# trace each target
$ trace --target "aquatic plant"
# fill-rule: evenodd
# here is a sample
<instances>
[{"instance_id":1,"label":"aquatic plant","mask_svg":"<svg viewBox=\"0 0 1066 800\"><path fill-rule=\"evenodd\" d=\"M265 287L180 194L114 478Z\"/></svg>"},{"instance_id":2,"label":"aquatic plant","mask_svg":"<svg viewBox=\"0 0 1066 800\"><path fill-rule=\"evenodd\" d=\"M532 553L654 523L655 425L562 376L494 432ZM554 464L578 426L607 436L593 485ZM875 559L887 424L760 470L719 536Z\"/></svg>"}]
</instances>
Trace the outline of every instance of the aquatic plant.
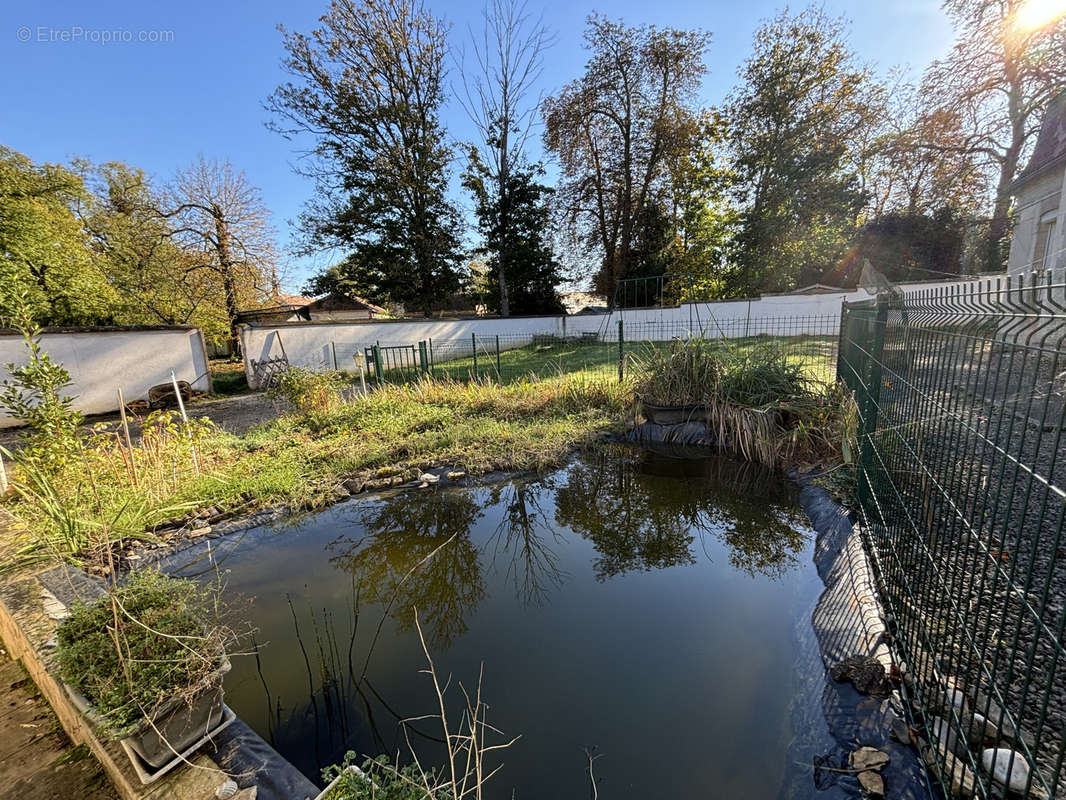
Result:
<instances>
[{"instance_id":1,"label":"aquatic plant","mask_svg":"<svg viewBox=\"0 0 1066 800\"><path fill-rule=\"evenodd\" d=\"M744 349L730 347L726 340L696 338L673 341L668 348L649 349L638 362L637 394L641 401L661 405L702 407L702 415L722 446L744 458L772 467L833 458L841 451L845 408L843 390L809 377L802 364L792 361L786 350L771 342Z\"/></svg>"}]
</instances>

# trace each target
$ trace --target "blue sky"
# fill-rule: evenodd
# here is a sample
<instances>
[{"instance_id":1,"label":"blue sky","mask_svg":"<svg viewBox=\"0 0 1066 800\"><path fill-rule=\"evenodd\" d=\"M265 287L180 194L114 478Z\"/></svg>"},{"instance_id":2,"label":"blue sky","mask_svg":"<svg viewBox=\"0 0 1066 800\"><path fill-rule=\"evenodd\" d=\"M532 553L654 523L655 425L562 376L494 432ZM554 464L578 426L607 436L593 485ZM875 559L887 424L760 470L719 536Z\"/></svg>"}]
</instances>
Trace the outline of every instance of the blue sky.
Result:
<instances>
[{"instance_id":1,"label":"blue sky","mask_svg":"<svg viewBox=\"0 0 1066 800\"><path fill-rule=\"evenodd\" d=\"M115 0L7 2L0 11L0 142L38 161L66 161L75 156L128 162L163 180L200 154L229 159L259 186L271 211L282 247L290 241L290 223L311 191L308 181L292 173L293 146L263 126L269 117L262 103L280 80L281 38L275 26L308 31L327 7L327 0L237 2L233 0L185 0L179 3L119 2ZM594 3L528 0L559 38L548 56L541 89L549 94L579 73L587 57L581 46L584 18L592 9L625 22L708 28L713 35L703 96L705 104L718 103L733 86L757 26L785 5L767 0L656 0L600 0ZM951 28L937 0L888 0L884 2L825 2L826 10L852 19L851 44L860 57L882 72L899 65L919 72L928 61L945 53L951 44ZM463 45L469 26L479 24L481 1L428 0L432 10L452 23L453 45ZM285 259L294 266L288 288L297 290L307 275L330 261L331 253L314 258ZM468 138L472 132L459 103L451 103L443 115L452 138ZM164 41L139 41L141 34L152 40L161 30ZM108 36L132 41L101 41Z\"/></svg>"}]
</instances>

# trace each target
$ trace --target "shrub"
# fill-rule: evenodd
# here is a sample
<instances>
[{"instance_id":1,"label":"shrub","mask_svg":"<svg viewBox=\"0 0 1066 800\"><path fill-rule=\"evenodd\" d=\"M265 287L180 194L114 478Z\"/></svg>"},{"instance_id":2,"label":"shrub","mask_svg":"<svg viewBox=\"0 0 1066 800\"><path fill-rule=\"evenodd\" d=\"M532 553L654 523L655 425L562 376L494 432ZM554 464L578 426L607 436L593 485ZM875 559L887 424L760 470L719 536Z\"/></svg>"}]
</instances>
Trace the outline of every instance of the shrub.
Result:
<instances>
[{"instance_id":1,"label":"shrub","mask_svg":"<svg viewBox=\"0 0 1066 800\"><path fill-rule=\"evenodd\" d=\"M28 427L22 435L26 445L19 453L19 460L36 462L44 468L53 471L62 466L79 449L78 429L83 419L82 415L71 407L74 399L62 393L70 384L70 374L41 349L39 341L41 330L32 317L25 302L18 302L7 322L21 332L29 355L28 361L25 365L6 364L11 378L0 384L0 405L12 416Z\"/></svg>"},{"instance_id":2,"label":"shrub","mask_svg":"<svg viewBox=\"0 0 1066 800\"><path fill-rule=\"evenodd\" d=\"M127 581L90 604L76 604L58 630L57 658L62 679L80 691L93 705L110 733L117 738L129 733L154 712L176 700L192 701L199 693L218 685L220 665L226 646L233 641L233 634L219 622L217 598L213 590L203 588L189 580L168 577L153 569L132 573Z\"/></svg>"},{"instance_id":3,"label":"shrub","mask_svg":"<svg viewBox=\"0 0 1066 800\"><path fill-rule=\"evenodd\" d=\"M423 789L420 775L414 764L399 768L393 766L387 756L382 755L374 759L365 760L358 771L352 768L356 760L356 753L348 751L342 764L325 768L321 774L326 782L339 778L326 796L324 800L433 800L434 795Z\"/></svg>"},{"instance_id":4,"label":"shrub","mask_svg":"<svg viewBox=\"0 0 1066 800\"><path fill-rule=\"evenodd\" d=\"M336 407L341 401L340 391L349 382L342 373L334 371L317 371L296 367L290 367L278 376L276 385L270 389L271 397L286 399L303 415L327 413Z\"/></svg>"}]
</instances>

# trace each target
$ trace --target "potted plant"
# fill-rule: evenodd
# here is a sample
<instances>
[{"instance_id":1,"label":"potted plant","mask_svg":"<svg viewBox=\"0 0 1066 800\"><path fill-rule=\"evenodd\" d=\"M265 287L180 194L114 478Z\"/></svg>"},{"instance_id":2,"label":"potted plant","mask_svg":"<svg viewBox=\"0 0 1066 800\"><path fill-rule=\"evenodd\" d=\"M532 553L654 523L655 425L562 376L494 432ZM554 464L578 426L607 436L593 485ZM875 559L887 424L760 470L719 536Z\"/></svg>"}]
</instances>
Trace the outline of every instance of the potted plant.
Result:
<instances>
[{"instance_id":1,"label":"potted plant","mask_svg":"<svg viewBox=\"0 0 1066 800\"><path fill-rule=\"evenodd\" d=\"M162 767L218 726L223 714L222 676L230 667L224 651L234 636L219 620L216 593L189 580L169 577L153 569L133 572L128 579L89 604L75 604L57 632L57 659L60 673L75 704L110 737L120 740L152 768Z\"/></svg>"},{"instance_id":2,"label":"potted plant","mask_svg":"<svg viewBox=\"0 0 1066 800\"><path fill-rule=\"evenodd\" d=\"M373 759L365 759L361 768L355 765L356 753L349 751L341 764L329 766L323 770L323 778L328 782L326 787L314 800L433 800L434 797L453 793L437 790L434 771L423 773L413 764L401 767L394 766L388 757L383 755Z\"/></svg>"}]
</instances>

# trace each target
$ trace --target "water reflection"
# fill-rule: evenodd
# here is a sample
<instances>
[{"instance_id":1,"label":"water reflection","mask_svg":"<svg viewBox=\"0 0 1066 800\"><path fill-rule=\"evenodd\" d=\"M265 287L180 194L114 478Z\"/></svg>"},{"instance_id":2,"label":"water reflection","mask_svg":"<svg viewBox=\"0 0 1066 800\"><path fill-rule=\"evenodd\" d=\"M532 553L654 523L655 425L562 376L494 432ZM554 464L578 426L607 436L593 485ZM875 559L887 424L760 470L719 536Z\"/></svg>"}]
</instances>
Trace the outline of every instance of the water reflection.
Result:
<instances>
[{"instance_id":1,"label":"water reflection","mask_svg":"<svg viewBox=\"0 0 1066 800\"><path fill-rule=\"evenodd\" d=\"M450 491L402 494L387 501L358 507L352 523L366 531L360 538L341 537L332 543L330 563L356 578L363 602L386 607L400 629L406 631L413 630L412 607L420 610L424 632L434 647L445 648L467 631L467 619L484 597L481 560L469 535L474 523L484 515L472 493Z\"/></svg>"},{"instance_id":2,"label":"water reflection","mask_svg":"<svg viewBox=\"0 0 1066 800\"><path fill-rule=\"evenodd\" d=\"M496 529L486 548L492 561L497 564L506 563L506 574L518 599L528 605L540 605L547 601L552 589L561 585L568 574L560 567L560 558L555 549L564 543L562 535L551 523L550 513L545 510L542 500L551 489L551 480L546 478L536 484L517 482L497 485L491 490L490 502L501 509Z\"/></svg>"},{"instance_id":3,"label":"water reflection","mask_svg":"<svg viewBox=\"0 0 1066 800\"><path fill-rule=\"evenodd\" d=\"M566 484L558 489L556 520L593 542L599 556L595 564L596 577L602 581L633 571L645 571L695 563L694 542L715 535L728 544L730 564L750 574L778 577L794 565L805 538L796 528L791 501L779 478L754 464L726 459L688 459L610 449L575 464L568 472Z\"/></svg>"},{"instance_id":4,"label":"water reflection","mask_svg":"<svg viewBox=\"0 0 1066 800\"><path fill-rule=\"evenodd\" d=\"M775 580L796 563L807 536L792 526L791 497L781 478L731 459L684 460L613 448L589 453L552 475L482 487L402 492L345 503L302 521L298 531L259 530L221 541L215 558L231 569L231 589L256 598L251 610L264 646L259 658L235 661L226 701L309 777L351 749L363 754L406 752L408 736L427 763L440 755L435 726L422 720L406 731L402 720L426 714L433 700L419 671L424 664L413 623L416 607L433 657L457 682L486 669L495 724L524 738L507 756L507 786L522 787L521 796L564 796L587 784L585 746L598 746L597 775L618 794L649 793L665 779L669 796L706 796L707 785L721 786L724 796L764 796L778 778L774 770L736 768L744 753L772 752L791 697L786 677L793 659L786 608L809 614L797 601L818 586L798 570L791 581ZM637 768L650 741L667 741L684 768L654 777ZM648 728L647 738L631 735L635 719ZM185 553L185 569L202 571L190 553Z\"/></svg>"}]
</instances>

